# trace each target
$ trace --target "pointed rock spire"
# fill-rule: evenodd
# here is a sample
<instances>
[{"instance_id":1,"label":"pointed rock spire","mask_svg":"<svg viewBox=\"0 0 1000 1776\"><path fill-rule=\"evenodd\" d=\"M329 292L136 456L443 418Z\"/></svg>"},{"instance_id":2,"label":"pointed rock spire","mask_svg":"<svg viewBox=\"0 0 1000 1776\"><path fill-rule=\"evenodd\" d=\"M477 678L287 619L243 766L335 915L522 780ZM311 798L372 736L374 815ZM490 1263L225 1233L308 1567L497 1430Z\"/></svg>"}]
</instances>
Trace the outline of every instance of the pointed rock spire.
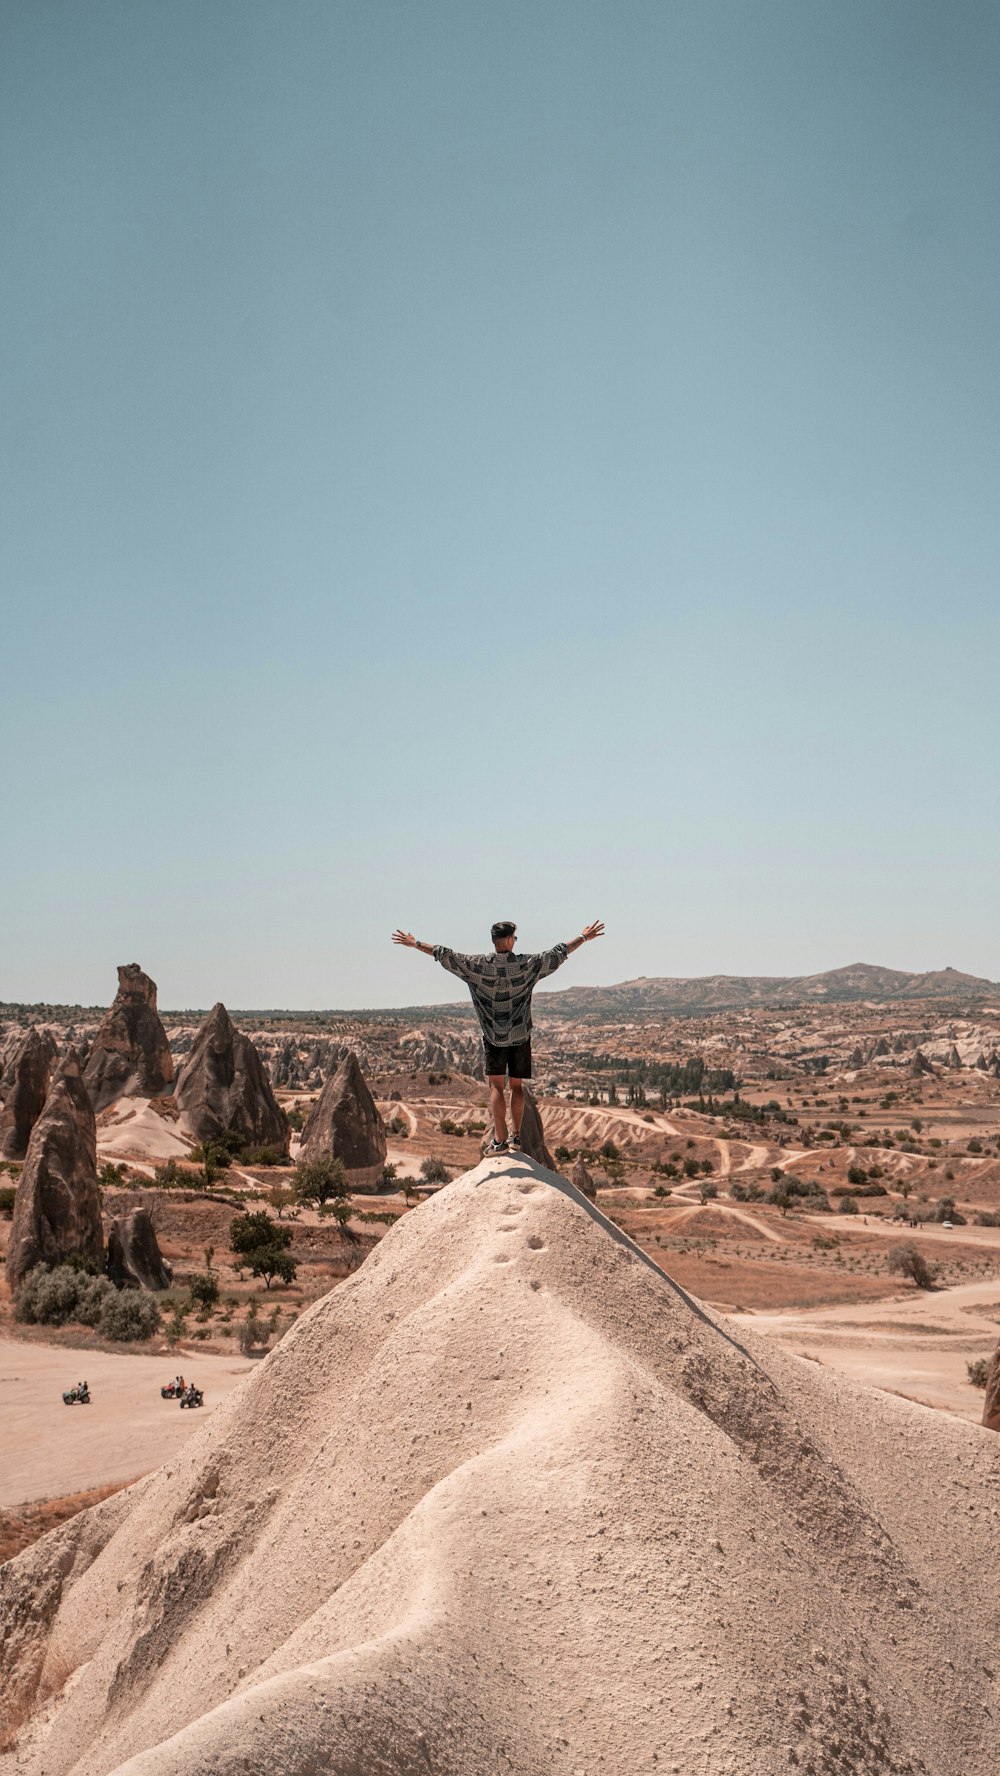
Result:
<instances>
[{"instance_id":1,"label":"pointed rock spire","mask_svg":"<svg viewBox=\"0 0 1000 1776\"><path fill-rule=\"evenodd\" d=\"M50 1086L52 1065L57 1053L56 1043L49 1033L32 1027L13 1051L0 1077L0 1158L22 1160L26 1155L31 1133L42 1111Z\"/></svg>"},{"instance_id":2,"label":"pointed rock spire","mask_svg":"<svg viewBox=\"0 0 1000 1776\"><path fill-rule=\"evenodd\" d=\"M234 1026L224 1005L218 1001L204 1021L178 1075L173 1096L180 1107L188 1128L200 1143L229 1130L238 1133L248 1146L276 1146L287 1153L289 1141L288 1123L275 1098L260 1055L252 1040Z\"/></svg>"},{"instance_id":3,"label":"pointed rock spire","mask_svg":"<svg viewBox=\"0 0 1000 1776\"><path fill-rule=\"evenodd\" d=\"M157 985L136 963L118 966L119 990L95 1036L83 1077L97 1111L122 1096L158 1096L164 1093L174 1077L173 1062L167 1037L157 1011Z\"/></svg>"},{"instance_id":4,"label":"pointed rock spire","mask_svg":"<svg viewBox=\"0 0 1000 1776\"><path fill-rule=\"evenodd\" d=\"M26 1159L16 1191L6 1268L7 1278L12 1290L38 1262L55 1265L76 1254L103 1263L104 1247L96 1163L96 1127L93 1107L82 1078L77 1052L70 1048L58 1069L41 1113L32 1131Z\"/></svg>"},{"instance_id":5,"label":"pointed rock spire","mask_svg":"<svg viewBox=\"0 0 1000 1776\"><path fill-rule=\"evenodd\" d=\"M363 1074L356 1053L351 1049L325 1085L302 1131L300 1156L309 1160L328 1153L340 1159L349 1173L357 1175L350 1180L356 1189L373 1188L385 1160L387 1148L385 1126Z\"/></svg>"},{"instance_id":6,"label":"pointed rock spire","mask_svg":"<svg viewBox=\"0 0 1000 1776\"><path fill-rule=\"evenodd\" d=\"M117 1286L159 1291L169 1288L172 1278L172 1270L161 1255L151 1215L145 1207L139 1207L124 1217L113 1221L108 1233L107 1274Z\"/></svg>"}]
</instances>

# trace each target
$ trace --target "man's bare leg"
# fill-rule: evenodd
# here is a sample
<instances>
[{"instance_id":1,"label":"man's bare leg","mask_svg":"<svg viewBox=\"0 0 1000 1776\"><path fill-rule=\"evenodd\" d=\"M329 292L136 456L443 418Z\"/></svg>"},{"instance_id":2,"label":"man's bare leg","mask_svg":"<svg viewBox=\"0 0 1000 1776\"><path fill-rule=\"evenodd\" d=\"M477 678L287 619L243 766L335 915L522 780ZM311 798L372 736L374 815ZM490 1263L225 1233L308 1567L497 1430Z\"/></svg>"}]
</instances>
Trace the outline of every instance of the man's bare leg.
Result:
<instances>
[{"instance_id":1,"label":"man's bare leg","mask_svg":"<svg viewBox=\"0 0 1000 1776\"><path fill-rule=\"evenodd\" d=\"M505 1142L507 1138L506 1106L504 1089L506 1081L505 1075L488 1077L490 1104L497 1142ZM513 1110L513 1089L512 1091L512 1112Z\"/></svg>"},{"instance_id":2,"label":"man's bare leg","mask_svg":"<svg viewBox=\"0 0 1000 1776\"><path fill-rule=\"evenodd\" d=\"M524 1109L524 1098L523 1083L521 1079L512 1078L510 1082L511 1100L510 1106L512 1127L515 1138L519 1139Z\"/></svg>"}]
</instances>

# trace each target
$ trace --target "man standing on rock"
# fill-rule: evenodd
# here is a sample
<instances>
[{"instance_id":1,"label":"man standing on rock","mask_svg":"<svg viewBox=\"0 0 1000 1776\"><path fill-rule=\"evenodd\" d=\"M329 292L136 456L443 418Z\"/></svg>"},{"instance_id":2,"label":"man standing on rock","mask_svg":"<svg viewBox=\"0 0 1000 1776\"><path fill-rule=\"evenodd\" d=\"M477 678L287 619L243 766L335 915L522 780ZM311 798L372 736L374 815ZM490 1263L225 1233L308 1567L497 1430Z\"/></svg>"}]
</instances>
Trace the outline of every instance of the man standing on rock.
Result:
<instances>
[{"instance_id":1,"label":"man standing on rock","mask_svg":"<svg viewBox=\"0 0 1000 1776\"><path fill-rule=\"evenodd\" d=\"M420 943L412 934L397 930L391 941L426 953L467 983L483 1032L486 1070L495 1134L486 1151L488 1156L519 1149L524 1104L523 1081L532 1077L531 1050L531 999L535 985L562 965L572 951L604 934L604 922L594 921L576 938L535 955L515 955L516 927L512 921L499 921L491 927L494 954L462 955L445 946ZM505 1088L506 1076L510 1076L512 1137L508 1139Z\"/></svg>"}]
</instances>

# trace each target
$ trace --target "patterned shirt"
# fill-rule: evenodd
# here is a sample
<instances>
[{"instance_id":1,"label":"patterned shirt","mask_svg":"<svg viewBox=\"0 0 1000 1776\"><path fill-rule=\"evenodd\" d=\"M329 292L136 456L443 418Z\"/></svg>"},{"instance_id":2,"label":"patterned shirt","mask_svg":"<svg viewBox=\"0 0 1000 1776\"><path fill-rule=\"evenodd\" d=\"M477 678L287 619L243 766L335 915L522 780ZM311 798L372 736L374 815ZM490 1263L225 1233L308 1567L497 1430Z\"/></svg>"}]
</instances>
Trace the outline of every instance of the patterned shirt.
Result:
<instances>
[{"instance_id":1,"label":"patterned shirt","mask_svg":"<svg viewBox=\"0 0 1000 1776\"><path fill-rule=\"evenodd\" d=\"M510 1047L529 1040L532 1028L531 999L535 983L557 970L567 960L568 950L566 943L559 943L550 950L534 955L522 955L511 952L475 955L460 954L443 945L434 946L433 953L435 960L467 983L486 1043L498 1047Z\"/></svg>"}]
</instances>

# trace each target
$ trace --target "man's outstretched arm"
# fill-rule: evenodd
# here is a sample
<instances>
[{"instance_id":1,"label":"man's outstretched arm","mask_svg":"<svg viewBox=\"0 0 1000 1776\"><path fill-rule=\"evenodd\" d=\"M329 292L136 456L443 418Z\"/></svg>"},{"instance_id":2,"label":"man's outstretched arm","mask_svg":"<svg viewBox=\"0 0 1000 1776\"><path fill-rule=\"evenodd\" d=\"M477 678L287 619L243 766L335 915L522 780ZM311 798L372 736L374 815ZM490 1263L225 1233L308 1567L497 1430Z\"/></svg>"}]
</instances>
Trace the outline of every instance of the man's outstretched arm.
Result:
<instances>
[{"instance_id":1,"label":"man's outstretched arm","mask_svg":"<svg viewBox=\"0 0 1000 1776\"><path fill-rule=\"evenodd\" d=\"M433 957L435 947L419 941L411 934L398 929L392 935L392 941L397 944L417 949L423 953Z\"/></svg>"},{"instance_id":2,"label":"man's outstretched arm","mask_svg":"<svg viewBox=\"0 0 1000 1776\"><path fill-rule=\"evenodd\" d=\"M556 945L553 949L542 953L536 962L537 972L534 978L542 979L554 972L564 963L569 954L588 942L604 935L604 926L602 921L596 921L586 927L581 934L570 941Z\"/></svg>"},{"instance_id":3,"label":"man's outstretched arm","mask_svg":"<svg viewBox=\"0 0 1000 1776\"><path fill-rule=\"evenodd\" d=\"M603 921L598 920L585 927L580 935L565 944L568 953L572 953L586 942L594 940L604 935L605 928Z\"/></svg>"},{"instance_id":4,"label":"man's outstretched arm","mask_svg":"<svg viewBox=\"0 0 1000 1776\"><path fill-rule=\"evenodd\" d=\"M445 945L429 945L419 941L411 934L397 930L393 935L392 941L407 947L411 947L431 956L446 969L465 981L469 980L475 969L474 959L458 954Z\"/></svg>"}]
</instances>

